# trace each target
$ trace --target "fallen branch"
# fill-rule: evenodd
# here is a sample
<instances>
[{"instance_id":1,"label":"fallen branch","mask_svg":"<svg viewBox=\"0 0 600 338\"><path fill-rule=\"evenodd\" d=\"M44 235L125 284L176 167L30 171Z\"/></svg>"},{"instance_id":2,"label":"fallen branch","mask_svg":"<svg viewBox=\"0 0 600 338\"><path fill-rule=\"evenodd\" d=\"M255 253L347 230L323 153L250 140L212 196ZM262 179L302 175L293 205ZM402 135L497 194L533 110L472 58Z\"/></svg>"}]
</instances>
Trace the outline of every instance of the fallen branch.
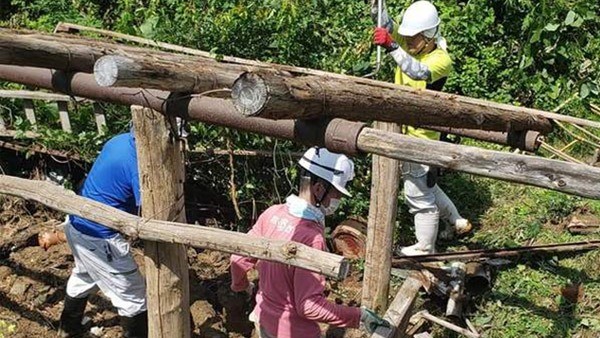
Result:
<instances>
[{"instance_id":1,"label":"fallen branch","mask_svg":"<svg viewBox=\"0 0 600 338\"><path fill-rule=\"evenodd\" d=\"M62 151L47 149L37 145L24 146L16 144L3 141L0 141L0 147L26 153L32 151L38 153L54 156L65 158L71 160L76 160L82 162L90 162L77 155Z\"/></svg>"},{"instance_id":2,"label":"fallen branch","mask_svg":"<svg viewBox=\"0 0 600 338\"><path fill-rule=\"evenodd\" d=\"M463 335L470 338L480 338L480 335L471 331L441 319L430 314L428 311L424 310L417 313L415 316L420 316L432 322Z\"/></svg>"},{"instance_id":3,"label":"fallen branch","mask_svg":"<svg viewBox=\"0 0 600 338\"><path fill-rule=\"evenodd\" d=\"M0 194L11 195L39 202L51 208L70 214L79 216L104 225L132 237L138 237L142 239L160 242L177 243L242 255L291 265L320 273L333 278L342 279L347 275L349 265L347 260L340 256L311 248L300 243L254 237L245 234L202 226L148 219L139 217L86 198L76 195L71 191L47 182L28 180L0 174Z\"/></svg>"}]
</instances>

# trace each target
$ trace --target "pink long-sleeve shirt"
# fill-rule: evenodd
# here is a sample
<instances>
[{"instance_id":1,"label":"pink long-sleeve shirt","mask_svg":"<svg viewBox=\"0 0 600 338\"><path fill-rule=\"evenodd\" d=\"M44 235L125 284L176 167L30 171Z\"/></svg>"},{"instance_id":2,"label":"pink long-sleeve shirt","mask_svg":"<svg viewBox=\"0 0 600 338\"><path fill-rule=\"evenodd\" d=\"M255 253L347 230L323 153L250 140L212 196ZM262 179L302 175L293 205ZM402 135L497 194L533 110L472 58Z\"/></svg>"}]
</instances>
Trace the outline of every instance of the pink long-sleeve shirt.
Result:
<instances>
[{"instance_id":1,"label":"pink long-sleeve shirt","mask_svg":"<svg viewBox=\"0 0 600 338\"><path fill-rule=\"evenodd\" d=\"M256 306L254 310L260 324L268 333L279 338L303 338L320 337L321 333L317 322L343 327L358 327L360 322L360 309L336 304L329 302L323 294L325 287L325 278L321 275L307 270L269 261L259 261L253 258L231 255L232 291L244 291L248 286L247 272L255 266L259 273L259 290L256 297ZM320 250L326 250L322 225L315 221L290 215L285 204L272 206L262 213L253 228L249 231L249 235L299 242Z\"/></svg>"}]
</instances>

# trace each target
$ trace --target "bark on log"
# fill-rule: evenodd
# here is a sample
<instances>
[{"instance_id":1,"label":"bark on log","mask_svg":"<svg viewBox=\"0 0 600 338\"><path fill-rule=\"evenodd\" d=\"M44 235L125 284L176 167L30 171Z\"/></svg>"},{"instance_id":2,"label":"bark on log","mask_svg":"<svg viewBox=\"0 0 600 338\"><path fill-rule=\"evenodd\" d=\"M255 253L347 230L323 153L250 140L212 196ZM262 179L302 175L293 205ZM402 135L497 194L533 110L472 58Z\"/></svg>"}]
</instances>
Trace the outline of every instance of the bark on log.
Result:
<instances>
[{"instance_id":1,"label":"bark on log","mask_svg":"<svg viewBox=\"0 0 600 338\"><path fill-rule=\"evenodd\" d=\"M358 151L376 154L400 160L405 160L448 168L469 173L502 180L546 188L588 198L600 198L600 169L585 165L572 164L543 158L498 152L428 140L416 139L398 134L382 133L369 128L360 129L360 124L348 122L349 126L357 127L354 131L348 133L349 127L332 127L333 122L325 125L315 125L305 121L276 121L259 118L251 118L241 119L235 116L235 109L230 101L207 97L188 97L184 99L169 99L169 93L163 91L119 88L107 88L98 86L92 75L79 73L69 75L44 69L0 65L0 79L49 89L95 100L128 105L141 105L167 114L227 127L283 139L292 140L303 144L327 146L330 150L353 155ZM331 147L337 143L345 144L346 140L355 142L357 149L352 149L352 144L346 144L345 150ZM312 135L306 135L305 131L312 132ZM351 140L359 133L358 139Z\"/></svg>"},{"instance_id":2,"label":"bark on log","mask_svg":"<svg viewBox=\"0 0 600 338\"><path fill-rule=\"evenodd\" d=\"M246 234L229 231L203 226L155 220L139 217L86 198L78 196L72 192L48 182L28 180L6 175L0 175L0 193L36 201L56 210L79 216L104 225L133 238L138 237L142 239L170 243L179 243L196 247L204 248L253 257L259 259L283 263L316 272L333 278L342 279L347 275L349 265L347 260L340 256L314 249L296 242L292 242L253 237Z\"/></svg>"},{"instance_id":3,"label":"bark on log","mask_svg":"<svg viewBox=\"0 0 600 338\"><path fill-rule=\"evenodd\" d=\"M379 327L371 336L371 338L382 338L403 337L409 321L414 302L422 285L422 283L419 278L414 275L410 275L402 285L396 296L390 305L384 316L384 318L391 324L391 328Z\"/></svg>"},{"instance_id":4,"label":"bark on log","mask_svg":"<svg viewBox=\"0 0 600 338\"><path fill-rule=\"evenodd\" d=\"M168 123L164 115L150 109L139 106L131 106L135 135L142 203L142 217L182 223L186 223L183 184L185 178L185 168L181 142L171 139ZM147 292L148 316L148 336L164 338L177 337L187 338L191 336L190 319L190 295L187 250L183 244L175 243L162 243L145 240L144 245L144 252Z\"/></svg>"},{"instance_id":5,"label":"bark on log","mask_svg":"<svg viewBox=\"0 0 600 338\"><path fill-rule=\"evenodd\" d=\"M520 183L564 192L569 194L596 199L600 198L600 168L531 156L479 149L474 147L438 142L406 136L401 134L392 134L370 128L364 128L359 136L357 144L361 151L378 154L403 161L409 161L431 165L512 182Z\"/></svg>"},{"instance_id":6,"label":"bark on log","mask_svg":"<svg viewBox=\"0 0 600 338\"><path fill-rule=\"evenodd\" d=\"M372 163L372 175L368 224L366 255L362 294L362 304L380 314L387 308L389 289L389 280L391 269L391 264L393 233L397 212L397 204L400 181L400 163L396 160L373 154ZM379 128L382 132L391 133L400 133L400 126L392 123L375 122L374 127Z\"/></svg>"},{"instance_id":7,"label":"bark on log","mask_svg":"<svg viewBox=\"0 0 600 338\"><path fill-rule=\"evenodd\" d=\"M97 83L104 87L125 87L161 89L176 92L187 92L200 93L215 89L230 88L238 76L251 68L238 65L230 65L211 60L201 59L192 60L188 57L182 56L178 57L174 56L167 59L139 55L135 56L109 55L101 57L95 64L94 73Z\"/></svg>"},{"instance_id":8,"label":"bark on log","mask_svg":"<svg viewBox=\"0 0 600 338\"><path fill-rule=\"evenodd\" d=\"M236 108L242 115L276 119L307 119L325 116L342 118L355 121L368 121L373 120L420 126L429 125L501 131L526 130L534 130L547 133L553 130L549 120L543 117L544 111L501 104L429 90L421 90L403 86L392 87L377 85L368 85L354 82L350 79L335 79L313 76L289 77L266 71L244 73L232 87L232 96Z\"/></svg>"}]
</instances>

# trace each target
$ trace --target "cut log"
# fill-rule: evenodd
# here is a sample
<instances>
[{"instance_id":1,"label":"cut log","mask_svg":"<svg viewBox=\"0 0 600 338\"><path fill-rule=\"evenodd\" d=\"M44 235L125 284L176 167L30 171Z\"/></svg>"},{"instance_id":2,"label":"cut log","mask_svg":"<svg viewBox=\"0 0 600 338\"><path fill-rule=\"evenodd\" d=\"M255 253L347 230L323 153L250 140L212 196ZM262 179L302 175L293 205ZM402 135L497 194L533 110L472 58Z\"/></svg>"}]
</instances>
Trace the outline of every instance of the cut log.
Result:
<instances>
[{"instance_id":1,"label":"cut log","mask_svg":"<svg viewBox=\"0 0 600 338\"><path fill-rule=\"evenodd\" d=\"M383 313L387 306L389 290L389 279L391 271L391 265L393 234L394 227L398 210L397 205L400 180L400 163L396 160L373 154L372 161L372 176L371 185L366 254L362 294L362 304L367 307L379 313ZM375 122L373 126L387 133L400 133L400 126L392 123Z\"/></svg>"},{"instance_id":2,"label":"cut log","mask_svg":"<svg viewBox=\"0 0 600 338\"><path fill-rule=\"evenodd\" d=\"M250 68L237 65L229 65L210 60L197 59L192 61L189 57L173 57L168 60L162 60L142 55L135 56L110 55L101 57L94 65L94 74L97 82L100 86L107 87L115 86L120 87L135 87L161 89L177 92L190 92L199 93L215 89L231 87L237 76Z\"/></svg>"},{"instance_id":3,"label":"cut log","mask_svg":"<svg viewBox=\"0 0 600 338\"><path fill-rule=\"evenodd\" d=\"M422 285L420 278L415 275L410 275L402 285L396 296L390 305L384 316L384 317L392 326L388 328L384 327L379 327L371 336L371 338L385 338L402 337L407 328L414 302Z\"/></svg>"},{"instance_id":4,"label":"cut log","mask_svg":"<svg viewBox=\"0 0 600 338\"><path fill-rule=\"evenodd\" d=\"M357 144L361 151L378 154L404 161L410 161L469 173L493 178L535 186L590 198L600 198L600 170L594 167L531 156L479 149L472 147L432 141L407 136L400 134L393 134L370 128L364 128L359 136Z\"/></svg>"},{"instance_id":5,"label":"cut log","mask_svg":"<svg viewBox=\"0 0 600 338\"><path fill-rule=\"evenodd\" d=\"M284 120L278 121L259 118L249 118L241 119L235 116L235 109L229 100L206 97L186 97L182 99L173 99L164 104L170 97L166 91L99 87L92 75L79 73L69 75L44 69L0 65L0 79L39 87L95 100L128 105L141 105L171 115L176 115L189 120L195 120L282 139L293 140L302 144L326 146L332 151L346 153L352 155L359 151L376 154L403 161L407 160L512 182L541 187L589 198L600 198L600 168L584 165L574 164L537 157L493 151L410 137L399 134L388 133L369 128L362 128L361 124L335 119L328 123Z\"/></svg>"},{"instance_id":6,"label":"cut log","mask_svg":"<svg viewBox=\"0 0 600 338\"><path fill-rule=\"evenodd\" d=\"M169 124L164 115L150 109L138 106L131 107L138 163L143 217L182 223L186 223L183 184L185 180L185 169L182 142L172 140ZM190 302L187 250L183 244L175 243L161 243L153 241L144 241L145 270L147 289L148 319L148 336L164 338L177 337L187 338L191 335L189 306Z\"/></svg>"},{"instance_id":7,"label":"cut log","mask_svg":"<svg viewBox=\"0 0 600 338\"><path fill-rule=\"evenodd\" d=\"M267 71L245 73L236 81L232 90L232 97L237 110L244 115L275 119L307 119L325 116L342 118L355 121L368 121L373 120L391 122L416 126L431 125L451 127L501 131L522 130L536 130L546 134L552 130L551 122L544 117L542 111L490 102L429 90L421 90L403 86L394 87L369 85L354 82L350 79L334 79L314 76L290 77Z\"/></svg>"},{"instance_id":8,"label":"cut log","mask_svg":"<svg viewBox=\"0 0 600 338\"><path fill-rule=\"evenodd\" d=\"M246 234L201 226L142 218L77 195L72 192L54 184L47 182L23 179L6 175L0 175L0 194L5 194L36 201L56 210L81 217L104 225L131 237L160 242L177 243L247 256L259 259L283 263L316 272L337 279L343 279L347 274L349 266L348 261L343 257L312 248L299 243L255 237Z\"/></svg>"}]
</instances>

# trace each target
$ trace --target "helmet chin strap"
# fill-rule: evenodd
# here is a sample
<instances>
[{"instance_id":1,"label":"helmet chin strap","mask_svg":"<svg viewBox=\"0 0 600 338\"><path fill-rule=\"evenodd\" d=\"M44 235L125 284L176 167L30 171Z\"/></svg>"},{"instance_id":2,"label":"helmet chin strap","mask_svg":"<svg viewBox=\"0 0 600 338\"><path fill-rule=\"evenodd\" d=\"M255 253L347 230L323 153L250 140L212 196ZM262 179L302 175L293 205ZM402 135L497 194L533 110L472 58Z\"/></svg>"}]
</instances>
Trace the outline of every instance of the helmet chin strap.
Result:
<instances>
[{"instance_id":1,"label":"helmet chin strap","mask_svg":"<svg viewBox=\"0 0 600 338\"><path fill-rule=\"evenodd\" d=\"M315 202L316 202L315 206L318 207L322 206L321 205L321 203L327 195L331 187L331 185L332 184L328 183L323 194L320 198L317 198L316 195L313 195L314 198L315 196Z\"/></svg>"}]
</instances>

